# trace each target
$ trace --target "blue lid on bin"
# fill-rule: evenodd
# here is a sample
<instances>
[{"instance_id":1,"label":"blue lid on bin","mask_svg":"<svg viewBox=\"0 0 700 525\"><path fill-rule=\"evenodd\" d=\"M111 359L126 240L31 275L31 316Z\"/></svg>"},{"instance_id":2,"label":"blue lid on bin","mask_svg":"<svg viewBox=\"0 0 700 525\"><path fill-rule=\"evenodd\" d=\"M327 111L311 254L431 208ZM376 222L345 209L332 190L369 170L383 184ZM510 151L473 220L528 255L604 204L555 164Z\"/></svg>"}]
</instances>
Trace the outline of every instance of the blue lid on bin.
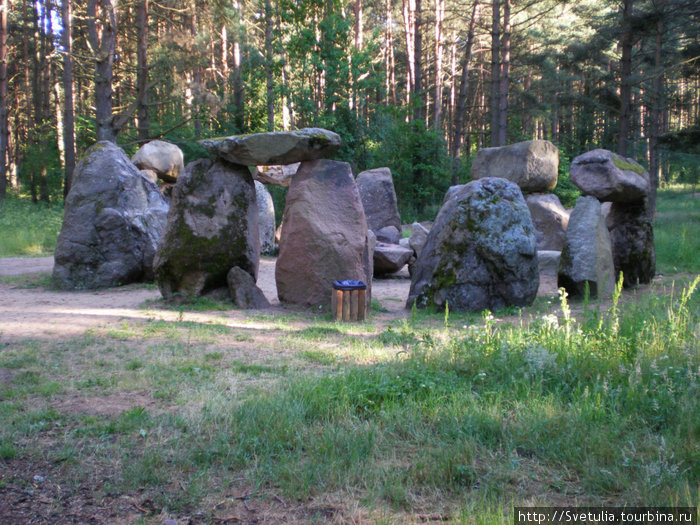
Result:
<instances>
[{"instance_id":1,"label":"blue lid on bin","mask_svg":"<svg viewBox=\"0 0 700 525\"><path fill-rule=\"evenodd\" d=\"M343 281L333 280L333 288L336 290L364 290L368 287L363 281L355 280L341 280Z\"/></svg>"}]
</instances>

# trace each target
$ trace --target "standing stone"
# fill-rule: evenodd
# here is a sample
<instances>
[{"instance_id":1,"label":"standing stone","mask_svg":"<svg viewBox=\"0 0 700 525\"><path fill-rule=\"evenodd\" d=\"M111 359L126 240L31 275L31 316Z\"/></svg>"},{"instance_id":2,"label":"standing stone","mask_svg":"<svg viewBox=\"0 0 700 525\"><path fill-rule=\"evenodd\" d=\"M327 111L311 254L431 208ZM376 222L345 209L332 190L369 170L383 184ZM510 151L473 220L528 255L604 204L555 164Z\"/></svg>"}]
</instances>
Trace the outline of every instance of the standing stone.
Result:
<instances>
[{"instance_id":1,"label":"standing stone","mask_svg":"<svg viewBox=\"0 0 700 525\"><path fill-rule=\"evenodd\" d=\"M601 204L595 197L585 196L579 198L570 218L565 241L560 260L558 276L558 287L564 287L571 296L583 296L587 282L591 296L609 296L614 289L616 277L613 261L610 236L601 211Z\"/></svg>"},{"instance_id":2,"label":"standing stone","mask_svg":"<svg viewBox=\"0 0 700 525\"><path fill-rule=\"evenodd\" d=\"M307 305L325 305L330 303L333 280L363 280L368 286L367 298L369 302L372 273L372 257L368 231L361 200L349 164L330 160L317 160L302 163L289 188L282 222L283 226L275 272L279 299L284 302Z\"/></svg>"},{"instance_id":3,"label":"standing stone","mask_svg":"<svg viewBox=\"0 0 700 525\"><path fill-rule=\"evenodd\" d=\"M256 180L255 187L257 199L259 232L260 242L260 250L262 254L270 255L274 253L275 247L275 211L272 197L264 184Z\"/></svg>"},{"instance_id":4,"label":"standing stone","mask_svg":"<svg viewBox=\"0 0 700 525\"><path fill-rule=\"evenodd\" d=\"M156 185L141 174L121 149L111 142L101 141L90 148L75 168L73 185L65 203L64 220L55 251L54 282L60 289L89 289L121 285L153 278L153 259L162 233L165 228L168 208Z\"/></svg>"},{"instance_id":5,"label":"standing stone","mask_svg":"<svg viewBox=\"0 0 700 525\"><path fill-rule=\"evenodd\" d=\"M401 222L398 210L396 194L390 169L384 167L361 172L357 177L356 181L362 202L368 226L376 234L386 227L393 227L401 232Z\"/></svg>"},{"instance_id":6,"label":"standing stone","mask_svg":"<svg viewBox=\"0 0 700 525\"><path fill-rule=\"evenodd\" d=\"M443 307L448 303L450 309L474 311L499 309L510 305L523 306L531 304L537 293L539 282L534 229L528 209L518 186L503 178L484 178L465 185L443 205L414 266L407 306L425 307L432 305Z\"/></svg>"},{"instance_id":7,"label":"standing stone","mask_svg":"<svg viewBox=\"0 0 700 525\"><path fill-rule=\"evenodd\" d=\"M476 153L472 160L471 175L474 180L486 177L500 177L505 178L517 184L523 192L545 192L553 190L556 186L558 175L559 155L557 147L549 141L543 140L533 140L500 147L483 148Z\"/></svg>"},{"instance_id":8,"label":"standing stone","mask_svg":"<svg viewBox=\"0 0 700 525\"><path fill-rule=\"evenodd\" d=\"M628 203L613 202L606 223L610 233L615 271L616 277L621 271L624 276L623 283L625 287L630 287L651 282L655 274L655 252L653 227L645 201L641 200L636 202Z\"/></svg>"},{"instance_id":9,"label":"standing stone","mask_svg":"<svg viewBox=\"0 0 700 525\"><path fill-rule=\"evenodd\" d=\"M270 303L264 295L262 291L257 287L254 279L248 272L236 266L232 268L227 275L227 282L230 296L235 305L239 308L244 309L262 309L270 307Z\"/></svg>"},{"instance_id":10,"label":"standing stone","mask_svg":"<svg viewBox=\"0 0 700 525\"><path fill-rule=\"evenodd\" d=\"M141 170L151 170L162 180L169 183L175 183L179 175L184 172L184 157L182 152L179 147L171 143L159 140L154 140L142 146L132 158L132 162Z\"/></svg>"},{"instance_id":11,"label":"standing stone","mask_svg":"<svg viewBox=\"0 0 700 525\"><path fill-rule=\"evenodd\" d=\"M261 133L227 137L228 138L203 140L199 142L208 152L229 162L246 166L269 165L287 165L303 161L324 158L336 151L343 144L340 136L333 132L319 128L306 128L298 131Z\"/></svg>"},{"instance_id":12,"label":"standing stone","mask_svg":"<svg viewBox=\"0 0 700 525\"><path fill-rule=\"evenodd\" d=\"M257 279L260 249L258 226L258 214L255 187L249 170L245 167L208 159L202 159L188 165L185 172L174 186L166 231L155 259L155 273L161 293L166 300L180 301L190 299L214 290L227 287L227 274L232 267L238 266Z\"/></svg>"},{"instance_id":13,"label":"standing stone","mask_svg":"<svg viewBox=\"0 0 700 525\"><path fill-rule=\"evenodd\" d=\"M566 230L568 226L570 212L565 209L556 195L552 194L529 194L525 199L531 214L536 232L537 246L537 250L561 251L566 237Z\"/></svg>"},{"instance_id":14,"label":"standing stone","mask_svg":"<svg viewBox=\"0 0 700 525\"><path fill-rule=\"evenodd\" d=\"M634 202L646 198L650 189L650 180L649 175L640 164L631 159L627 159L613 152L602 149L595 149L574 158L571 164L570 173L571 181L586 195L594 196L600 201L623 202Z\"/></svg>"},{"instance_id":15,"label":"standing stone","mask_svg":"<svg viewBox=\"0 0 700 525\"><path fill-rule=\"evenodd\" d=\"M417 222L413 222L411 226L411 234L409 240L409 245L415 253L416 257L419 256L426 241L429 231L421 224Z\"/></svg>"},{"instance_id":16,"label":"standing stone","mask_svg":"<svg viewBox=\"0 0 700 525\"><path fill-rule=\"evenodd\" d=\"M538 266L540 275L546 275L557 276L560 261L561 251L539 250L537 252Z\"/></svg>"}]
</instances>

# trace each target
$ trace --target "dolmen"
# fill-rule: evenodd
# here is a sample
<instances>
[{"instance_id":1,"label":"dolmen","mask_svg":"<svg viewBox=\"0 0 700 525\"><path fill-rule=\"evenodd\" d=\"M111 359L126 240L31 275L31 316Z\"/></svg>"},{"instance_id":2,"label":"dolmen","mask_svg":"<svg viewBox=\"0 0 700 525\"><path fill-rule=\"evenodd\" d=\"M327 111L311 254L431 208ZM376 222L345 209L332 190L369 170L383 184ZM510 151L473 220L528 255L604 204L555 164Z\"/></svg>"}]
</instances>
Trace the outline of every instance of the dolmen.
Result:
<instances>
[{"instance_id":1,"label":"dolmen","mask_svg":"<svg viewBox=\"0 0 700 525\"><path fill-rule=\"evenodd\" d=\"M651 179L645 169L635 161L604 149L595 149L573 159L571 166L571 180L583 193L571 216L565 246L560 263L558 280L573 296L584 293L587 282L590 293L602 292L610 294L618 277L622 272L624 285L628 287L650 282L655 273L655 252L652 220L647 205ZM600 203L611 203L607 217ZM584 237L588 239L586 245L581 245ZM585 222L581 225L575 224L580 220Z\"/></svg>"},{"instance_id":2,"label":"dolmen","mask_svg":"<svg viewBox=\"0 0 700 525\"><path fill-rule=\"evenodd\" d=\"M264 166L300 164L292 169L266 170L290 174L288 194L283 217L276 272L278 294L280 301L306 305L330 304L332 281L350 279L371 283L372 267L370 238L358 191L349 164L326 159L341 146L340 136L318 127L290 132L264 133L205 140L199 142L214 158L201 160L188 165L173 188L173 196L163 240L156 256L154 268L159 287L164 298L175 302L207 294L227 293L239 307L261 307L263 297L256 285L261 247L261 205L268 206L269 200L256 189L250 168Z\"/></svg>"}]
</instances>

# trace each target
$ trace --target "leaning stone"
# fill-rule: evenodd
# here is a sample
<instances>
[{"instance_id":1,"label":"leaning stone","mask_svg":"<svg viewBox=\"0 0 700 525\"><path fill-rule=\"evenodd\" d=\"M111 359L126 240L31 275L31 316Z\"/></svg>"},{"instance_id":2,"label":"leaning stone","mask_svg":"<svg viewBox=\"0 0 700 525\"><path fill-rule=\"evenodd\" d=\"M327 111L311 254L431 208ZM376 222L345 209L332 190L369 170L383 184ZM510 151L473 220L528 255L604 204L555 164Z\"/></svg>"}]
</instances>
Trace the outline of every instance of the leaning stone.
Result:
<instances>
[{"instance_id":1,"label":"leaning stone","mask_svg":"<svg viewBox=\"0 0 700 525\"><path fill-rule=\"evenodd\" d=\"M524 193L552 191L556 186L558 175L559 155L557 147L549 141L543 140L533 140L500 147L485 148L477 151L472 161L471 174L474 180L486 177L501 177L516 183Z\"/></svg>"},{"instance_id":2,"label":"leaning stone","mask_svg":"<svg viewBox=\"0 0 700 525\"><path fill-rule=\"evenodd\" d=\"M596 149L575 157L571 163L570 174L571 181L586 195L591 195L601 201L622 202L635 202L647 197L650 189L650 180L649 175L644 168L632 159L625 158L608 150Z\"/></svg>"},{"instance_id":3,"label":"leaning stone","mask_svg":"<svg viewBox=\"0 0 700 525\"><path fill-rule=\"evenodd\" d=\"M275 272L279 299L284 302L306 305L329 305L333 280L363 280L370 290L372 277L370 239L361 200L349 164L330 160L317 160L302 163L287 193L279 251ZM368 302L371 293L367 293Z\"/></svg>"},{"instance_id":4,"label":"leaning stone","mask_svg":"<svg viewBox=\"0 0 700 525\"><path fill-rule=\"evenodd\" d=\"M579 198L570 218L565 242L561 255L558 273L558 286L564 288L572 296L583 296L587 282L591 296L609 296L615 288L615 275L610 236L601 212L601 204L595 197L585 196Z\"/></svg>"},{"instance_id":5,"label":"leaning stone","mask_svg":"<svg viewBox=\"0 0 700 525\"><path fill-rule=\"evenodd\" d=\"M622 271L624 278L623 283L625 287L630 287L651 282L655 274L655 254L653 225L648 213L646 204L644 200L631 203L613 203L606 221L610 234L616 277Z\"/></svg>"},{"instance_id":6,"label":"leaning stone","mask_svg":"<svg viewBox=\"0 0 700 525\"><path fill-rule=\"evenodd\" d=\"M75 168L73 185L65 203L65 213L55 252L54 282L60 289L90 289L122 285L138 281L153 279L153 259L162 233L165 228L168 208L156 185L145 177L131 162L124 151L111 142L101 141L90 148Z\"/></svg>"},{"instance_id":7,"label":"leaning stone","mask_svg":"<svg viewBox=\"0 0 700 525\"><path fill-rule=\"evenodd\" d=\"M411 234L409 240L409 244L415 253L417 258L419 256L426 241L429 231L424 226L417 222L413 222L411 226Z\"/></svg>"},{"instance_id":8,"label":"leaning stone","mask_svg":"<svg viewBox=\"0 0 700 525\"><path fill-rule=\"evenodd\" d=\"M524 306L531 304L536 296L539 284L534 228L528 209L518 186L504 178L484 178L465 185L451 197L441 209L414 266L407 306L424 307L434 305L442 308L448 303L450 309L471 311L494 310L511 305Z\"/></svg>"},{"instance_id":9,"label":"leaning stone","mask_svg":"<svg viewBox=\"0 0 700 525\"><path fill-rule=\"evenodd\" d=\"M264 295L262 291L257 287L254 279L248 272L236 266L232 268L227 275L227 282L230 296L236 306L242 309L264 309L270 307L270 303Z\"/></svg>"},{"instance_id":10,"label":"leaning stone","mask_svg":"<svg viewBox=\"0 0 700 525\"><path fill-rule=\"evenodd\" d=\"M288 188L291 183L291 179L298 172L299 162L288 165L257 166L254 178L265 184L275 185Z\"/></svg>"},{"instance_id":11,"label":"leaning stone","mask_svg":"<svg viewBox=\"0 0 700 525\"><path fill-rule=\"evenodd\" d=\"M402 269L409 261L413 254L413 250L401 246L397 244L390 244L377 242L374 252L374 271L375 275L382 275L394 273Z\"/></svg>"},{"instance_id":12,"label":"leaning stone","mask_svg":"<svg viewBox=\"0 0 700 525\"><path fill-rule=\"evenodd\" d=\"M341 138L336 133L320 128L306 128L301 130L289 132L274 132L235 136L218 139L203 140L199 142L209 153L232 163L248 166L267 165L287 165L299 162L324 158L335 152L342 144Z\"/></svg>"},{"instance_id":13,"label":"leaning stone","mask_svg":"<svg viewBox=\"0 0 700 525\"><path fill-rule=\"evenodd\" d=\"M391 172L389 168L377 168L362 172L356 177L356 182L360 195L369 229L375 232L381 241L379 233L384 227L395 227L400 233L401 227L401 222L398 210L395 190Z\"/></svg>"},{"instance_id":14,"label":"leaning stone","mask_svg":"<svg viewBox=\"0 0 700 525\"><path fill-rule=\"evenodd\" d=\"M537 254L538 266L540 275L548 275L557 276L561 253L560 251L550 250L538 250Z\"/></svg>"},{"instance_id":15,"label":"leaning stone","mask_svg":"<svg viewBox=\"0 0 700 525\"><path fill-rule=\"evenodd\" d=\"M561 251L565 240L569 219L570 212L565 209L556 195L552 194L538 194L527 195L525 199L531 214L536 231L537 245L537 250L550 250Z\"/></svg>"},{"instance_id":16,"label":"leaning stone","mask_svg":"<svg viewBox=\"0 0 700 525\"><path fill-rule=\"evenodd\" d=\"M140 169L145 170L152 170L158 177L166 182L175 183L179 175L184 172L184 157L182 152L179 147L171 143L159 140L154 140L142 146L132 158L132 162Z\"/></svg>"},{"instance_id":17,"label":"leaning stone","mask_svg":"<svg viewBox=\"0 0 700 525\"><path fill-rule=\"evenodd\" d=\"M217 288L227 288L227 272L234 266L241 267L256 279L258 270L260 249L258 226L258 215L255 188L251 174L247 168L220 161L202 159L188 165L187 169L173 188L172 202L168 216L168 224L154 263L156 277L161 293L166 300L177 302L194 298Z\"/></svg>"},{"instance_id":18,"label":"leaning stone","mask_svg":"<svg viewBox=\"0 0 700 525\"><path fill-rule=\"evenodd\" d=\"M270 255L274 253L275 249L275 211L272 197L264 184L256 180L255 184L258 212L258 221L260 241L260 250L262 254Z\"/></svg>"}]
</instances>

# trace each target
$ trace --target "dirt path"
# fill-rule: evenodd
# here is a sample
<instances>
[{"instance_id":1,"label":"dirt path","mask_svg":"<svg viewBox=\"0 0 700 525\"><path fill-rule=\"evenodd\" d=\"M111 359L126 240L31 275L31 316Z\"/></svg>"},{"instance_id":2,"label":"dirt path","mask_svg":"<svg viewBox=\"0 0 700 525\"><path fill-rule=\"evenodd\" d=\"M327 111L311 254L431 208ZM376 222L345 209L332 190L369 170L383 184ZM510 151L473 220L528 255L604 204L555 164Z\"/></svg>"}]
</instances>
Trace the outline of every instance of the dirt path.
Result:
<instances>
[{"instance_id":1,"label":"dirt path","mask_svg":"<svg viewBox=\"0 0 700 525\"><path fill-rule=\"evenodd\" d=\"M155 288L137 285L94 291L66 292L49 290L41 287L31 288L10 282L0 282L0 340L23 338L49 338L77 336L92 328L114 326L123 321L134 319L153 319L176 320L181 313L159 307L160 292ZM374 317L389 320L408 315L405 305L410 286L408 272L406 268L390 279L376 279L373 283L373 294L385 312ZM38 258L0 258L0 276L12 277L24 274L50 273L53 267L53 257ZM260 264L258 284L272 305L272 312L284 314L287 309L279 304L274 275L275 259L263 258ZM556 293L556 282L544 275L540 287L540 295ZM188 321L210 322L213 314L189 312L185 314ZM246 318L250 313L233 309L226 314L233 322Z\"/></svg>"}]
</instances>

